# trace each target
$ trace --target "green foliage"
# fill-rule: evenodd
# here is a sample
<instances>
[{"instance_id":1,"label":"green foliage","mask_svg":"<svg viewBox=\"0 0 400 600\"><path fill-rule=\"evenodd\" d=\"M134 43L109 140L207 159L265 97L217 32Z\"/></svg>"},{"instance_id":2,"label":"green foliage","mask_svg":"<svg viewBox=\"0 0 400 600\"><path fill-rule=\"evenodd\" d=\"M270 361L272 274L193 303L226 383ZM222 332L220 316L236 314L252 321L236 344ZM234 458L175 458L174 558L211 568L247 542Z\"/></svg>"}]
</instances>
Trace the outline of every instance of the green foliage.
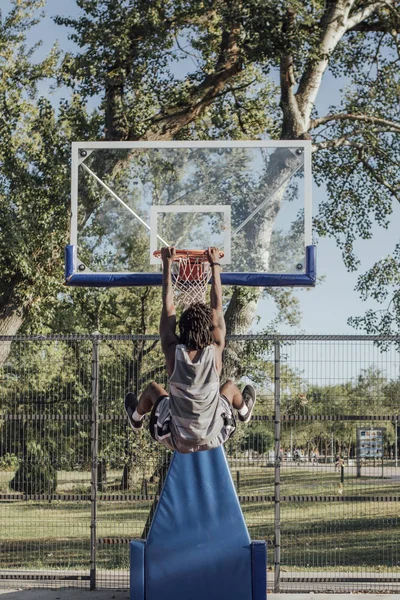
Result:
<instances>
[{"instance_id":1,"label":"green foliage","mask_svg":"<svg viewBox=\"0 0 400 600\"><path fill-rule=\"evenodd\" d=\"M18 468L19 460L17 456L8 452L1 456L0 457L0 470L3 471L14 471Z\"/></svg>"},{"instance_id":2,"label":"green foliage","mask_svg":"<svg viewBox=\"0 0 400 600\"><path fill-rule=\"evenodd\" d=\"M54 494L57 486L57 470L47 462L37 461L32 463L30 459L29 462L23 462L17 470L9 485L11 490L31 495L32 494Z\"/></svg>"},{"instance_id":3,"label":"green foliage","mask_svg":"<svg viewBox=\"0 0 400 600\"><path fill-rule=\"evenodd\" d=\"M27 451L25 456L9 485L11 490L28 494L51 494L55 493L57 486L57 469L52 463L50 457L42 448L39 443L31 442L27 446Z\"/></svg>"},{"instance_id":4,"label":"green foliage","mask_svg":"<svg viewBox=\"0 0 400 600\"><path fill-rule=\"evenodd\" d=\"M93 350L91 341L48 341L14 344L8 357L6 368L1 372L2 386L2 412L13 415L22 415L26 418L0 420L0 455L7 459L4 469L12 459L18 461L19 468L13 483L14 489L31 489L46 485L51 486L53 470L90 470L92 459L91 438L92 390L92 357ZM155 378L165 385L165 367L158 340L118 341L111 340L100 343L99 402L99 457L104 471L109 468L122 469L129 464L130 484L140 491L143 481L149 479L158 468L159 447L150 438L146 430L135 439L124 420L124 427L112 428L115 418L119 423L123 413L123 400L127 390L134 390L138 393ZM37 420L39 414L44 420Z\"/></svg>"},{"instance_id":5,"label":"green foliage","mask_svg":"<svg viewBox=\"0 0 400 600\"><path fill-rule=\"evenodd\" d=\"M24 39L41 16L42 0L15 0L9 13L2 16L0 27L1 70L0 77L0 160L2 170L0 184L0 318L8 332L30 315L29 331L57 330L62 324L80 331L89 328L108 330L107 315L112 310L121 324L126 315L118 307L137 292L115 294L105 310L98 309L99 296L84 292L62 293L63 250L68 233L70 141L89 139L244 139L293 137L311 134L314 142L314 171L318 185L326 184L328 198L322 203L314 224L319 235L333 236L342 249L346 267L355 270L360 264L353 247L358 238L369 239L375 223L387 228L394 202L399 196L398 68L398 8L392 0L363 11L362 3L353 3L348 10L338 2L283 0L234 0L230 3L175 0L76 0L81 10L77 18L56 17L56 24L69 27L77 50L66 54L55 46L44 60L35 61L35 48L28 48ZM388 314L354 318L350 323L374 332L396 330L399 324L397 290L399 263L396 250L361 277L358 286L361 296L392 300ZM326 70L334 77L346 80L340 101L319 118L313 103L321 85L318 78ZM69 88L68 99L56 105L38 94L38 85L46 79ZM289 291L273 293L284 319L293 324L298 322L297 308ZM332 22L339 27L354 18L327 53L324 44L333 40ZM17 324L11 327L4 315L18 314ZM130 305L136 309L144 299L140 294ZM142 333L157 326L142 323ZM73 321L68 303L80 318ZM281 80L277 86L277 68L281 66ZM146 308L153 306L150 296Z\"/></svg>"},{"instance_id":6,"label":"green foliage","mask_svg":"<svg viewBox=\"0 0 400 600\"><path fill-rule=\"evenodd\" d=\"M37 476L38 485L54 486L53 470L81 468L90 463L90 424L78 415L89 413L91 385L91 345L84 342L78 347L74 344L41 343L31 342L19 347L13 346L8 357L7 367L2 374L2 411L15 415L22 414L28 418L2 421L0 428L0 454L10 454L18 457L19 469L14 482L15 489L24 485L32 487ZM61 417L72 408L76 419L65 420ZM36 419L38 414L44 415L45 419L39 428ZM71 445L71 437L76 441Z\"/></svg>"},{"instance_id":7,"label":"green foliage","mask_svg":"<svg viewBox=\"0 0 400 600\"><path fill-rule=\"evenodd\" d=\"M265 454L274 447L274 437L272 432L267 430L263 424L259 424L252 427L248 426L240 446L242 451L252 451L261 455Z\"/></svg>"},{"instance_id":8,"label":"green foliage","mask_svg":"<svg viewBox=\"0 0 400 600\"><path fill-rule=\"evenodd\" d=\"M294 422L282 430L282 447L289 449L294 438L297 447L304 450L318 448L329 454L335 453L339 449L348 456L354 456L356 440L356 425L353 419L328 422L324 424L318 421L305 423L297 422L295 417L303 414L308 416L325 414L332 415L369 415L384 416L396 414L399 399L397 395L400 384L396 381L388 381L385 375L374 366L361 371L357 378L341 384L309 387L304 381L290 392L282 394L281 403L282 415L293 416ZM395 422L386 420L378 421L368 420L368 426L379 427L383 425L386 429L386 442L393 445L395 438ZM334 439L334 450L330 447Z\"/></svg>"},{"instance_id":9,"label":"green foliage","mask_svg":"<svg viewBox=\"0 0 400 600\"><path fill-rule=\"evenodd\" d=\"M97 2L78 2L84 16L74 20L58 18L57 23L74 28L73 38L80 51L63 59L62 80L73 86L85 99L100 94L99 110L104 114L105 135L113 139L135 139L154 135L164 139L169 130L178 139L251 139L263 135L278 139L289 121L296 118L284 101L284 93L276 85L275 71L282 58L288 56L294 67L294 84L299 83L325 58L322 42L327 36L333 2L282 0L275 2L255 0L213 4L201 2L132 2L102 0ZM322 203L315 222L318 234L333 236L342 249L345 263L349 269L357 269L359 264L353 245L359 237L369 239L374 222L386 228L398 191L395 183L398 179L398 79L396 35L398 12L394 6L379 6L356 27L345 32L328 57L328 70L335 78L345 78L347 83L340 104L330 107L327 115L342 114L344 118L311 123L308 131L314 135L315 148L314 171L318 183L327 186L327 201ZM380 262L366 274L367 283L360 279L360 294L386 291L393 299L389 316L369 316L350 322L373 332L389 330L398 326L399 314L395 291L399 262L394 259L392 276L379 279L379 271L387 271ZM289 291L273 293L282 317L294 324L298 322L297 308ZM226 68L228 55L232 64L237 59L238 67L210 101L203 101L202 94L210 93L218 74ZM169 120L176 114L187 114L197 103L200 108L193 113L193 120L182 120L177 128L169 129ZM347 17L352 18L362 9L356 2ZM104 28L104 22L113 22L113 28ZM183 71L177 68L179 60L185 65ZM166 129L158 128L164 122Z\"/></svg>"},{"instance_id":10,"label":"green foliage","mask_svg":"<svg viewBox=\"0 0 400 600\"><path fill-rule=\"evenodd\" d=\"M386 304L386 308L380 311L367 310L363 316L357 317L349 317L348 322L356 328L366 330L369 334L388 335L399 331L400 321L400 244L397 244L392 254L376 262L371 269L359 277L356 288L362 299L372 298L383 304ZM385 343L380 341L380 346L384 349Z\"/></svg>"},{"instance_id":11,"label":"green foliage","mask_svg":"<svg viewBox=\"0 0 400 600\"><path fill-rule=\"evenodd\" d=\"M46 320L49 306L54 305L57 292L61 291L63 247L67 240L69 192L69 171L70 139L93 134L97 127L95 115L89 118L83 105L77 96L68 103L63 102L57 113L48 99L38 96L37 87L44 79L55 78L58 66L59 52L55 46L47 58L40 62L34 62L33 55L35 48L27 49L25 43L25 35L35 22L31 15L43 2L27 1L15 2L13 10L0 23L0 45L2 60L2 68L0 72L0 158L1 168L0 191L0 267L2 274L0 286L0 316L7 317L11 308L24 318L28 310L33 310L38 323ZM50 297L52 301L42 303Z\"/></svg>"},{"instance_id":12,"label":"green foliage","mask_svg":"<svg viewBox=\"0 0 400 600\"><path fill-rule=\"evenodd\" d=\"M350 32L330 59L330 70L335 77L345 77L346 84L340 104L329 106L328 115L341 115L345 118L330 120L316 131L316 149L321 141L321 151L315 153L314 172L318 184L326 186L327 198L320 206L315 222L316 229L319 235L333 237L342 251L344 263L349 270L356 271L360 266L360 260L354 248L358 239L371 239L375 225L386 229L390 222L394 204L400 199L398 181L400 176L398 109L399 71L394 67L398 57L396 35L389 25L392 18L396 19L396 9L373 14L371 30ZM397 285L400 269L397 245L390 255L379 260L363 274L360 274L356 288L362 300L373 298L383 303L387 298L388 310L374 312L369 311L362 317L349 318L349 324L373 334L379 333L384 334L399 331L399 305L397 295Z\"/></svg>"}]
</instances>

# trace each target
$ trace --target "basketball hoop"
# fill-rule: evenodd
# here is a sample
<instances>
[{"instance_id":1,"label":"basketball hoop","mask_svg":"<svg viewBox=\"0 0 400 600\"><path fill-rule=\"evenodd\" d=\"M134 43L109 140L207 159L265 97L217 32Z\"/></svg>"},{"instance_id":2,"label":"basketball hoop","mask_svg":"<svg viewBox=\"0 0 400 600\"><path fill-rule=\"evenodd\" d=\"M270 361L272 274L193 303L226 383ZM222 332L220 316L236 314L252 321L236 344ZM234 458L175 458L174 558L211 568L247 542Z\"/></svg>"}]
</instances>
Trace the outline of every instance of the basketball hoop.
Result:
<instances>
[{"instance_id":1,"label":"basketball hoop","mask_svg":"<svg viewBox=\"0 0 400 600\"><path fill-rule=\"evenodd\" d=\"M204 303L206 299L207 286L212 274L211 266L208 260L207 250L176 250L172 265L172 283L176 302L184 308L198 302ZM161 250L154 251L154 256L161 259ZM224 255L224 251L219 251L219 256L221 259Z\"/></svg>"}]
</instances>

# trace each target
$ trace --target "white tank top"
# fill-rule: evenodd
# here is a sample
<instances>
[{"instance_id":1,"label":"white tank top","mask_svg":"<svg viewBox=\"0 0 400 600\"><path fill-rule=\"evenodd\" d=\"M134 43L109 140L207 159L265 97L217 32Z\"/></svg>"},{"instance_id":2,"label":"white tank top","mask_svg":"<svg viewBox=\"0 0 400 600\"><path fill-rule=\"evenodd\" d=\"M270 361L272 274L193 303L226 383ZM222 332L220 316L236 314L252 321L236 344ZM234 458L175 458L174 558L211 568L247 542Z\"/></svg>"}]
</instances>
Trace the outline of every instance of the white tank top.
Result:
<instances>
[{"instance_id":1,"label":"white tank top","mask_svg":"<svg viewBox=\"0 0 400 600\"><path fill-rule=\"evenodd\" d=\"M171 422L171 432L174 437L178 437L180 442L189 447L195 445L202 445L217 437L221 430L222 410L219 399L220 378L215 365L215 349L214 345L204 348L196 362L192 362L185 346L181 344L176 346L174 371L169 379Z\"/></svg>"}]
</instances>

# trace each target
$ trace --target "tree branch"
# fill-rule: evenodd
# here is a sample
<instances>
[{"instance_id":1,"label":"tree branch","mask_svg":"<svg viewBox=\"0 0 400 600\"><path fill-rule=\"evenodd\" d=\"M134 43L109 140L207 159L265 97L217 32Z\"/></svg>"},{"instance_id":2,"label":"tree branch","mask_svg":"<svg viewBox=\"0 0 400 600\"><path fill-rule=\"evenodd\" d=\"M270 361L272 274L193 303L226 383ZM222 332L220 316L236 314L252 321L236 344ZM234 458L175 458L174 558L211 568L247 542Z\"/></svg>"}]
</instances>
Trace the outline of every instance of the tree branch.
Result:
<instances>
[{"instance_id":1,"label":"tree branch","mask_svg":"<svg viewBox=\"0 0 400 600\"><path fill-rule=\"evenodd\" d=\"M382 8L396 9L395 7L397 0L377 0L376 2L372 2L364 7L356 13L351 16L347 21L346 26L347 31L354 29L367 19L375 12Z\"/></svg>"},{"instance_id":2,"label":"tree branch","mask_svg":"<svg viewBox=\"0 0 400 600\"><path fill-rule=\"evenodd\" d=\"M369 16L380 9L386 8L395 13L396 19L398 14L395 7L397 0L379 0L370 3L353 15L349 16L353 3L346 3L337 0L326 3L326 10L320 21L321 36L318 51L319 59L310 59L300 81L297 96L300 109L306 122L308 120L313 106L325 71L331 55L345 33L362 25ZM372 27L372 23L366 26ZM387 25L386 30L390 30Z\"/></svg>"},{"instance_id":3,"label":"tree branch","mask_svg":"<svg viewBox=\"0 0 400 600\"><path fill-rule=\"evenodd\" d=\"M370 174L373 179L374 179L384 187L400 202L400 187L398 188L394 187L381 175L381 171L379 171L373 166L369 164L368 160L364 157L362 152L359 152L359 159L361 163L362 163L364 167Z\"/></svg>"},{"instance_id":4,"label":"tree branch","mask_svg":"<svg viewBox=\"0 0 400 600\"><path fill-rule=\"evenodd\" d=\"M392 30L391 29L390 34L396 47L397 51L398 58L395 62L395 63L399 61L400 57L400 43L398 37L398 33L400 33L396 30Z\"/></svg>"},{"instance_id":5,"label":"tree branch","mask_svg":"<svg viewBox=\"0 0 400 600\"><path fill-rule=\"evenodd\" d=\"M281 101L285 104L290 102L290 97L293 96L293 89L295 82L293 59L290 52L287 52L282 55L280 63L280 72L281 94ZM286 37L290 39L292 29L294 25L294 12L289 10L288 11L286 21L282 28L282 30Z\"/></svg>"},{"instance_id":6,"label":"tree branch","mask_svg":"<svg viewBox=\"0 0 400 600\"><path fill-rule=\"evenodd\" d=\"M234 103L237 110L237 116L239 125L242 132L247 135L248 133L242 119L242 107L235 93L231 89L234 100Z\"/></svg>"},{"instance_id":7,"label":"tree branch","mask_svg":"<svg viewBox=\"0 0 400 600\"><path fill-rule=\"evenodd\" d=\"M347 32L351 31L352 32L376 33L390 33L386 25L380 21L376 21L371 23L367 23L363 22L358 25L347 30ZM394 29L396 34L400 33L400 26Z\"/></svg>"},{"instance_id":8,"label":"tree branch","mask_svg":"<svg viewBox=\"0 0 400 600\"><path fill-rule=\"evenodd\" d=\"M191 90L188 100L183 104L178 104L162 112L151 120L151 123L147 131L140 139L147 140L169 140L179 131L197 118L214 100L224 89L227 83L233 79L243 68L242 59L238 41L240 30L240 26L234 25L229 32L224 30L222 37L219 55L215 67L214 72L206 76L203 82ZM135 139L135 132L130 132L130 139Z\"/></svg>"},{"instance_id":9,"label":"tree branch","mask_svg":"<svg viewBox=\"0 0 400 600\"><path fill-rule=\"evenodd\" d=\"M294 139L300 137L306 130L306 126L303 119L303 116L300 111L298 102L294 93L294 88L296 83L294 67L294 62L291 47L295 23L295 12L291 9L287 9L286 18L282 27L282 31L287 42L287 47L282 53L280 61L280 80L281 94L280 103L283 113L283 120L281 136L282 139Z\"/></svg>"},{"instance_id":10,"label":"tree branch","mask_svg":"<svg viewBox=\"0 0 400 600\"><path fill-rule=\"evenodd\" d=\"M324 117L313 119L310 123L310 129L314 129L320 126L330 122L337 121L358 121L368 123L386 126L388 127L388 131L392 131L400 133L400 123L396 123L392 121L378 117L376 117L369 115L360 115L348 113L335 113L337 114L328 115Z\"/></svg>"},{"instance_id":11,"label":"tree branch","mask_svg":"<svg viewBox=\"0 0 400 600\"><path fill-rule=\"evenodd\" d=\"M323 75L328 65L330 57L346 30L346 24L348 16L352 3L345 5L341 2L326 2L326 10L320 21L319 26L321 32L319 44L317 51L318 58L309 59L308 63L300 80L297 95L298 103L304 119L307 124L321 84Z\"/></svg>"},{"instance_id":12,"label":"tree branch","mask_svg":"<svg viewBox=\"0 0 400 600\"><path fill-rule=\"evenodd\" d=\"M353 133L346 135L338 138L327 140L323 142L318 142L313 144L313 151L316 151L333 148L337 148L342 146L346 146L353 147L359 150L363 148L363 145L359 143L353 142L349 139L350 135L353 135Z\"/></svg>"},{"instance_id":13,"label":"tree branch","mask_svg":"<svg viewBox=\"0 0 400 600\"><path fill-rule=\"evenodd\" d=\"M358 142L354 142L348 139L348 136L344 136L328 141L314 144L313 147L315 150L319 150L331 148L337 148L343 146L351 147L357 150L358 159L363 165L365 169L371 176L374 179L384 187L400 202L400 186L396 187L392 185L383 177L378 169L369 163L365 156L365 148L364 144ZM382 154L382 153L378 148L376 152Z\"/></svg>"}]
</instances>

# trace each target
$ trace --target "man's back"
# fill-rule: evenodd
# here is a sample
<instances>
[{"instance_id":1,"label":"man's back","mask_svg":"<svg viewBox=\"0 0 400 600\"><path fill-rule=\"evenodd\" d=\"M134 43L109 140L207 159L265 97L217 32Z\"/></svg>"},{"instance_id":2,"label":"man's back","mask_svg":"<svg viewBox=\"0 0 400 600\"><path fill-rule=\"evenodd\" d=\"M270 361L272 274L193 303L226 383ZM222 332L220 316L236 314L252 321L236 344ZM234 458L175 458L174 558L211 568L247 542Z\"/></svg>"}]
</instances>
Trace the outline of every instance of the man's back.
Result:
<instances>
[{"instance_id":1,"label":"man's back","mask_svg":"<svg viewBox=\"0 0 400 600\"><path fill-rule=\"evenodd\" d=\"M175 353L175 368L169 380L171 419L171 430L173 430L174 436L186 441L190 444L205 444L218 434L220 426L216 413L220 410L219 397L220 379L215 364L215 349L213 344L203 349L197 360L192 361L186 347L182 344L178 344Z\"/></svg>"}]
</instances>

